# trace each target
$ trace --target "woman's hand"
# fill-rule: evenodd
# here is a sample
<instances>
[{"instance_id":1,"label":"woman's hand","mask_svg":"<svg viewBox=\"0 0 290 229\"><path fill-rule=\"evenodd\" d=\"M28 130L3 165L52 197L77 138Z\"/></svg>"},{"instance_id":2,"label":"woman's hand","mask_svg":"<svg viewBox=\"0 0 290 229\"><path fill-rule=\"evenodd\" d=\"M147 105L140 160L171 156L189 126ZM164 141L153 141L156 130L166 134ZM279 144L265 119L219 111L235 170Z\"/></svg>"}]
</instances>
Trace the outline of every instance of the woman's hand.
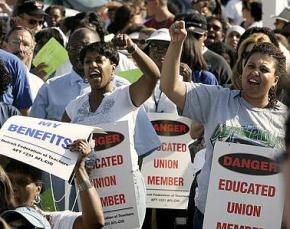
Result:
<instances>
[{"instance_id":1,"label":"woman's hand","mask_svg":"<svg viewBox=\"0 0 290 229\"><path fill-rule=\"evenodd\" d=\"M127 50L133 47L134 47L135 44L127 34L117 34L115 38L114 37L112 41L116 47L120 49L127 49Z\"/></svg>"},{"instance_id":2,"label":"woman's hand","mask_svg":"<svg viewBox=\"0 0 290 229\"><path fill-rule=\"evenodd\" d=\"M71 144L68 145L68 149L72 152L78 152L80 154L79 163L79 167L85 166L85 159L92 151L92 150L88 142L84 139L80 139L76 140Z\"/></svg>"},{"instance_id":3,"label":"woman's hand","mask_svg":"<svg viewBox=\"0 0 290 229\"><path fill-rule=\"evenodd\" d=\"M179 43L184 41L187 35L187 32L185 28L185 24L184 21L177 21L171 25L169 29L170 34L171 38L171 42L173 43L177 42Z\"/></svg>"}]
</instances>

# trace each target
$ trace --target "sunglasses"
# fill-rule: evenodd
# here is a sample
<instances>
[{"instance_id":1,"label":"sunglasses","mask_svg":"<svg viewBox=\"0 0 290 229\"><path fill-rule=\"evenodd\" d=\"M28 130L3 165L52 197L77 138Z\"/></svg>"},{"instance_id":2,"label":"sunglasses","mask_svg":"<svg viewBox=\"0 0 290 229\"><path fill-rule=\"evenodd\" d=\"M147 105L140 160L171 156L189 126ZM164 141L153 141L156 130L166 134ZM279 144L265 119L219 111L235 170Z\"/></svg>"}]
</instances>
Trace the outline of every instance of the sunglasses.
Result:
<instances>
[{"instance_id":1,"label":"sunglasses","mask_svg":"<svg viewBox=\"0 0 290 229\"><path fill-rule=\"evenodd\" d=\"M169 44L156 44L152 43L148 45L150 46L149 47L151 51L162 52L166 52L169 46Z\"/></svg>"},{"instance_id":2,"label":"sunglasses","mask_svg":"<svg viewBox=\"0 0 290 229\"><path fill-rule=\"evenodd\" d=\"M38 25L43 25L44 24L44 20L40 20L30 19L29 18L28 23L33 26Z\"/></svg>"}]
</instances>

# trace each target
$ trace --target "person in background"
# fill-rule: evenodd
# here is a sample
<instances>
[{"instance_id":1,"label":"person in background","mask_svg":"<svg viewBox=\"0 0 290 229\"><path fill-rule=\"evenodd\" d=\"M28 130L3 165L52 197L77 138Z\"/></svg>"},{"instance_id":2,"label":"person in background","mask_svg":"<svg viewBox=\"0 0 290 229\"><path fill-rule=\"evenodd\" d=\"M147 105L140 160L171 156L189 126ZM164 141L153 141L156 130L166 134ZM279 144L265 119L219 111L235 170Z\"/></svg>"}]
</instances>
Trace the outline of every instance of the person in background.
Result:
<instances>
[{"instance_id":1,"label":"person in background","mask_svg":"<svg viewBox=\"0 0 290 229\"><path fill-rule=\"evenodd\" d=\"M206 46L207 46L212 43L217 42L223 42L225 37L225 31L227 30L227 26L226 22L222 19L216 18L218 17L210 16L212 17L207 17L207 38L205 42Z\"/></svg>"},{"instance_id":2,"label":"person in background","mask_svg":"<svg viewBox=\"0 0 290 229\"><path fill-rule=\"evenodd\" d=\"M21 115L21 114L17 108L10 104L5 103L7 102L0 101L0 128L2 127L6 120L12 116L17 115ZM7 90L11 84L12 82L12 77L10 76L8 71L6 70L4 62L0 59L0 96L4 96L3 95Z\"/></svg>"},{"instance_id":3,"label":"person in background","mask_svg":"<svg viewBox=\"0 0 290 229\"><path fill-rule=\"evenodd\" d=\"M171 13L168 9L167 5L168 1L166 0L146 0L147 15L148 15L150 19L149 19L143 24L147 27L156 29L167 28L174 22L174 14Z\"/></svg>"},{"instance_id":4,"label":"person in background","mask_svg":"<svg viewBox=\"0 0 290 229\"><path fill-rule=\"evenodd\" d=\"M13 10L12 23L12 27L16 26L20 26L24 27L28 29L34 34L43 28L44 20L44 18L46 14L35 2L31 1L27 2L25 2L16 6L17 7Z\"/></svg>"},{"instance_id":5,"label":"person in background","mask_svg":"<svg viewBox=\"0 0 290 229\"><path fill-rule=\"evenodd\" d=\"M34 51L35 43L34 38L30 31L30 30L27 29L23 27L18 26L11 29L6 36L5 39L3 46L4 50L11 53L15 55L23 62L26 67L27 71L28 81L29 82L31 91L32 99L34 101L39 89L42 85L43 84L43 80L37 76L30 72L33 55Z\"/></svg>"},{"instance_id":6,"label":"person in background","mask_svg":"<svg viewBox=\"0 0 290 229\"><path fill-rule=\"evenodd\" d=\"M130 33L131 28L134 26L132 22L133 22L134 11L132 9L129 5L125 4L124 5L116 9L112 18L112 20L110 24L107 29L109 33L117 34L120 33Z\"/></svg>"},{"instance_id":7,"label":"person in background","mask_svg":"<svg viewBox=\"0 0 290 229\"><path fill-rule=\"evenodd\" d=\"M231 68L232 70L235 65L237 60L236 50L232 48L223 42L216 42L209 45L208 46L209 49L218 54L224 58Z\"/></svg>"},{"instance_id":8,"label":"person in background","mask_svg":"<svg viewBox=\"0 0 290 229\"><path fill-rule=\"evenodd\" d=\"M150 37L146 39L147 46L144 50L157 66L160 71L161 71L165 55L170 42L170 37L168 28L163 28L157 30L152 33ZM148 100L144 103L145 111L151 113L151 112L166 113L176 113L177 115L177 110L175 104L170 101L167 97L160 89L160 81L158 81L156 86L152 94Z\"/></svg>"},{"instance_id":9,"label":"person in background","mask_svg":"<svg viewBox=\"0 0 290 229\"><path fill-rule=\"evenodd\" d=\"M62 22L65 17L66 12L64 7L60 5L51 5L45 9L45 13L47 14L45 17L45 21L47 22L47 26L50 27L60 27L61 22Z\"/></svg>"},{"instance_id":10,"label":"person in background","mask_svg":"<svg viewBox=\"0 0 290 229\"><path fill-rule=\"evenodd\" d=\"M280 13L279 15L271 17L274 19L275 19L274 25L276 29L283 29L286 24L290 22L290 7L288 6L286 6Z\"/></svg>"},{"instance_id":11,"label":"person in background","mask_svg":"<svg viewBox=\"0 0 290 229\"><path fill-rule=\"evenodd\" d=\"M272 137L263 139L263 144L273 148L280 149L283 145L283 140L284 134L283 127L287 113L286 107L278 101L274 94L269 92L280 83L282 78L286 77L286 59L279 48L270 43L265 43L257 44L250 52L245 62L241 76L239 79L242 86L241 90L232 90L218 86L209 86L201 84L196 84L192 82L189 84L178 80L179 70L179 64L183 43L187 34L184 21L178 21L170 28L171 42L166 55L161 75L161 87L164 92L177 106L184 116L203 124L205 131L206 156L204 165L199 176L198 183L199 193L195 203L196 206L193 223L195 229L201 229L203 224L207 192L208 188L213 149L215 140L221 140L225 131L235 132L235 130L249 132L246 138L257 140L266 135ZM252 132L256 133L254 138ZM216 132L218 130L221 135Z\"/></svg>"},{"instance_id":12,"label":"person in background","mask_svg":"<svg viewBox=\"0 0 290 229\"><path fill-rule=\"evenodd\" d=\"M72 64L73 68L70 73L62 76L52 78L45 83L40 89L31 109L31 117L42 118L52 120L60 120L67 104L78 96L83 94L89 87L88 83L83 80L83 67L79 60L79 55L82 48L87 44L95 42L100 40L99 35L94 31L87 28L82 28L75 31L70 37L67 47L69 58Z\"/></svg>"},{"instance_id":13,"label":"person in background","mask_svg":"<svg viewBox=\"0 0 290 229\"><path fill-rule=\"evenodd\" d=\"M244 21L240 24L243 28L248 29L252 27L263 27L262 16L262 3L258 2L249 2L244 0L243 2L243 6L242 10Z\"/></svg>"},{"instance_id":14,"label":"person in background","mask_svg":"<svg viewBox=\"0 0 290 229\"><path fill-rule=\"evenodd\" d=\"M195 38L197 39L198 43L199 46L202 47L202 53L205 60L208 66L208 71L214 74L218 81L221 86L224 86L230 83L230 79L232 72L230 67L223 57L208 49L205 45L205 41L207 38L207 22L205 17L200 14L196 12L194 12L184 17L186 18L184 18L186 28L189 33L193 33Z\"/></svg>"},{"instance_id":15,"label":"person in background","mask_svg":"<svg viewBox=\"0 0 290 229\"><path fill-rule=\"evenodd\" d=\"M192 0L191 2L191 6L194 11L196 11L202 15L206 17L209 16L210 16L209 4L209 0Z\"/></svg>"},{"instance_id":16,"label":"person in background","mask_svg":"<svg viewBox=\"0 0 290 229\"><path fill-rule=\"evenodd\" d=\"M202 49L199 45L199 41L195 38L194 33L189 32L184 42L183 49L181 57L181 63L184 63L188 65L192 71L192 77L190 81L189 82L194 81L192 82L212 85L217 85L219 84L216 78L212 73L208 71L208 66L202 54Z\"/></svg>"},{"instance_id":17,"label":"person in background","mask_svg":"<svg viewBox=\"0 0 290 229\"><path fill-rule=\"evenodd\" d=\"M234 49L236 49L240 38L243 33L244 33L245 29L243 27L236 25L229 27L228 30L226 32L225 39L225 43Z\"/></svg>"},{"instance_id":18,"label":"person in background","mask_svg":"<svg viewBox=\"0 0 290 229\"><path fill-rule=\"evenodd\" d=\"M82 208L82 212L61 211L59 212L44 212L37 204L41 203L40 194L42 191L42 171L30 165L14 160L10 161L5 170L8 175L13 187L15 196L16 206L27 206L35 209L45 217L48 219L52 229L63 228L74 229L93 228L91 229L102 228L104 225L105 221L99 196L95 188L90 184L89 177L85 168L85 161L87 157L91 152L90 145L84 140L80 139L73 142L72 144L68 145L68 149L72 152L79 153L80 157L75 169L75 178L78 185L78 191Z\"/></svg>"},{"instance_id":19,"label":"person in background","mask_svg":"<svg viewBox=\"0 0 290 229\"><path fill-rule=\"evenodd\" d=\"M6 90L2 96L0 93L0 101L15 106L20 111L22 115L29 115L29 109L32 104L32 99L29 82L28 83L27 72L25 66L18 57L5 51L2 49L0 49L0 58L4 63L5 67L12 79Z\"/></svg>"},{"instance_id":20,"label":"person in background","mask_svg":"<svg viewBox=\"0 0 290 229\"><path fill-rule=\"evenodd\" d=\"M242 0L228 0L227 3L224 8L223 12L225 16L228 20L230 24L235 25L239 25L241 24L243 20L242 11Z\"/></svg>"},{"instance_id":21,"label":"person in background","mask_svg":"<svg viewBox=\"0 0 290 229\"><path fill-rule=\"evenodd\" d=\"M35 42L36 44L34 50L34 57L41 49L51 38L55 38L55 40L60 43L59 44L65 48L67 43L67 38L61 30L57 27L49 27L41 30L36 33L34 37L35 37ZM36 75L42 79L49 78L51 78L55 76L63 75L71 70L71 65L69 62L69 67L67 67L66 62L62 66L57 69L57 71L48 76L45 70L47 66L45 63L41 63L36 66L32 67L33 68L29 71L32 73Z\"/></svg>"},{"instance_id":22,"label":"person in background","mask_svg":"<svg viewBox=\"0 0 290 229\"><path fill-rule=\"evenodd\" d=\"M134 32L130 34L129 35L132 40L137 44L140 49L144 51L148 44L146 43L146 39L148 39L155 30L156 29L150 28L146 28L146 27L141 29L137 32Z\"/></svg>"}]
</instances>

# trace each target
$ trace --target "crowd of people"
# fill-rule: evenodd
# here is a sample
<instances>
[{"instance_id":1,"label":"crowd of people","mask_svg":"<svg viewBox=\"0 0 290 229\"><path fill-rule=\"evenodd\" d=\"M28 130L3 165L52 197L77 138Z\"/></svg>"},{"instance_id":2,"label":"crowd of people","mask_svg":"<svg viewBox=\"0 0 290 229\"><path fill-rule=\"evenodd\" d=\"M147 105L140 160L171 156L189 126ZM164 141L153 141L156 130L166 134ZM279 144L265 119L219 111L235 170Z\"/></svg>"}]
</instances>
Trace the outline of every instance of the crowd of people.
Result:
<instances>
[{"instance_id":1,"label":"crowd of people","mask_svg":"<svg viewBox=\"0 0 290 229\"><path fill-rule=\"evenodd\" d=\"M263 27L263 9L261 0L146 0L86 1L86 5L82 1L5 0L0 2L0 129L8 118L15 115L93 126L121 121L128 121L130 132L129 140L132 147L132 171L140 228L151 229L176 228L175 217L182 215L187 218L186 228L203 229L204 217L215 141L223 141L268 147L284 152L278 156L284 176L285 190L284 212L281 228L290 228L290 117L287 110L290 105L290 7L286 4L279 14L272 16L274 22L271 28ZM85 162L91 160L92 149L86 139L79 139L66 146L74 153L80 154L75 170L75 183L77 191L72 187L68 198L63 198L68 187L64 181L30 165L0 155L0 228L102 228L106 223L98 191L92 186ZM187 211L160 209L154 211L146 207L146 187L141 173L142 159L160 146L160 141L146 113L171 113L189 118L191 122L190 135L195 142L189 147L193 158L196 154L203 160L194 160L199 171L192 171L193 179ZM52 37L67 51L68 59L51 73L47 73L48 63L32 64L36 55ZM58 200L58 211L42 210L41 195L47 184L54 185L54 198ZM143 73L132 83L118 74L137 68ZM74 204L78 194L81 210ZM74 199L67 204L64 199Z\"/></svg>"}]
</instances>

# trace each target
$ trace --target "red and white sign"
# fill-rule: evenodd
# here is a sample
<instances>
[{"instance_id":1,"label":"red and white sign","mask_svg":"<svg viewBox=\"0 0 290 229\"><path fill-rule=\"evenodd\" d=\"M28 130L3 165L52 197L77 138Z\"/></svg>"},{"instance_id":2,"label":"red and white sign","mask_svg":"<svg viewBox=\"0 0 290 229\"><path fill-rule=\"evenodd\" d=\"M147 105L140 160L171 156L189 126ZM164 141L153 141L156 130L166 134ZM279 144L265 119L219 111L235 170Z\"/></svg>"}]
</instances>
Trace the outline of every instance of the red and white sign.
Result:
<instances>
[{"instance_id":1,"label":"red and white sign","mask_svg":"<svg viewBox=\"0 0 290 229\"><path fill-rule=\"evenodd\" d=\"M282 215L283 209L283 186L281 174L278 166L274 160L275 150L270 148L232 143L220 142L216 142L214 150L209 185L206 208L205 212L203 229L259 229L272 229L281 228Z\"/></svg>"},{"instance_id":2,"label":"red and white sign","mask_svg":"<svg viewBox=\"0 0 290 229\"><path fill-rule=\"evenodd\" d=\"M90 173L90 179L92 184L97 190L101 200L105 217L105 224L104 228L117 229L139 228L140 224L137 211L136 198L133 179L131 151L129 139L128 121L123 121L121 122L103 124L99 124L98 127L101 127L108 134L96 133L92 137L95 142L95 151L93 159L89 161L89 166L92 170Z\"/></svg>"},{"instance_id":3,"label":"red and white sign","mask_svg":"<svg viewBox=\"0 0 290 229\"><path fill-rule=\"evenodd\" d=\"M146 203L147 207L152 208L186 209L187 207L189 192L193 178L193 167L188 146L192 140L189 134L191 122L188 118L178 116L174 114L156 113L149 113L148 116L150 119L155 130L159 136L161 141L161 146L154 152L150 155L144 158L141 171L144 177L147 190L147 196Z\"/></svg>"}]
</instances>

